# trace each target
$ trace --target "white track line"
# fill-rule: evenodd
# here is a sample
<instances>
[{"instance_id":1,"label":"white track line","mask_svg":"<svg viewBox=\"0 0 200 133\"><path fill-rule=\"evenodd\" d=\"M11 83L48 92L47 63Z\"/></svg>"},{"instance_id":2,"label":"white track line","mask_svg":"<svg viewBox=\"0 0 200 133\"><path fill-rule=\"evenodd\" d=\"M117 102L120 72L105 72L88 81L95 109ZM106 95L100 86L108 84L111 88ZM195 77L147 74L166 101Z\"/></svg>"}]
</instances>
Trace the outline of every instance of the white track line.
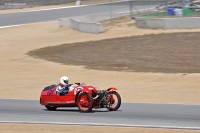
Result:
<instances>
[{"instance_id":1,"label":"white track line","mask_svg":"<svg viewBox=\"0 0 200 133\"><path fill-rule=\"evenodd\" d=\"M73 123L57 122L39 122L23 121L0 121L0 124L7 124L5 123L14 124L46 124L61 125L72 125L87 126L104 126L108 127L106 126L113 127L133 127L137 128L135 127L142 128L156 128L171 129L178 129L193 130L200 130L200 127L190 127L174 126L168 126L152 125L137 125L121 124L111 124L95 123Z\"/></svg>"}]
</instances>

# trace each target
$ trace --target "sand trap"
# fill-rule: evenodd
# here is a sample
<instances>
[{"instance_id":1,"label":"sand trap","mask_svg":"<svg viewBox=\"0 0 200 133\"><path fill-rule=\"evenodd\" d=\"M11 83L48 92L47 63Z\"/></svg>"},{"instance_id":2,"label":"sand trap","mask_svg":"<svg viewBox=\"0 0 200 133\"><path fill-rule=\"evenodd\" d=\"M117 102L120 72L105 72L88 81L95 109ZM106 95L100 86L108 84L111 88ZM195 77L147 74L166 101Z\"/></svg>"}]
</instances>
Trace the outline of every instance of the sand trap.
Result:
<instances>
[{"instance_id":1,"label":"sand trap","mask_svg":"<svg viewBox=\"0 0 200 133\"><path fill-rule=\"evenodd\" d=\"M99 127L81 126L70 126L62 125L58 126L54 125L33 125L27 124L23 125L13 124L8 125L4 124L0 124L0 131L3 133L14 133L12 132L19 133L42 133L46 132L51 133L95 133L93 132L102 133L199 133L200 131L190 130L176 130L164 129L166 130L160 129L155 129L143 128L145 129L139 128L127 128L109 127Z\"/></svg>"}]
</instances>

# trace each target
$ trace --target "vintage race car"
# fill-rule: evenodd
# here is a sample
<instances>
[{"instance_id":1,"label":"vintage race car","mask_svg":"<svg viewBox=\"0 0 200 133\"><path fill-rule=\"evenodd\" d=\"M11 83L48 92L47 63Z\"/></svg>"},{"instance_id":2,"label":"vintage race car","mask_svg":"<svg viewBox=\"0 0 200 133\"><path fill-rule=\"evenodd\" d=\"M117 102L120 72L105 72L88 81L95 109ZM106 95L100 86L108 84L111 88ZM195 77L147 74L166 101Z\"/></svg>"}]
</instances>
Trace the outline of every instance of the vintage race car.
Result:
<instances>
[{"instance_id":1,"label":"vintage race car","mask_svg":"<svg viewBox=\"0 0 200 133\"><path fill-rule=\"evenodd\" d=\"M56 93L56 89L57 85L51 85L46 87L42 90L40 100L40 104L45 106L48 110L55 110L59 107L78 107L80 111L84 112L88 112L92 111L93 108L106 108L111 111L117 111L121 104L121 99L120 95L116 92L117 89L113 87L109 88L106 90L98 90L94 87L89 85L77 83L76 83L68 88L70 89L66 95L57 95Z\"/></svg>"}]
</instances>

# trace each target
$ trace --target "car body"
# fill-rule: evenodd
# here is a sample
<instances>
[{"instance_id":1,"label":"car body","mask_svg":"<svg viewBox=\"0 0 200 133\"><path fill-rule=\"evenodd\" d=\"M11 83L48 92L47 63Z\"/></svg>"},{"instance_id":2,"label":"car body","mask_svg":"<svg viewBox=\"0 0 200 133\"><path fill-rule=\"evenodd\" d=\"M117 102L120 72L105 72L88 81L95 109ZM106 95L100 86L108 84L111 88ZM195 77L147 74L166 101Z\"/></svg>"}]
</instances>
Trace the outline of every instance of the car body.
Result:
<instances>
[{"instance_id":1,"label":"car body","mask_svg":"<svg viewBox=\"0 0 200 133\"><path fill-rule=\"evenodd\" d=\"M46 87L42 90L40 100L40 104L45 106L48 110L55 110L59 107L78 107L80 111L85 112L89 112L94 108L108 108L108 110L113 111L115 111L120 107L121 103L121 99L120 95L116 92L117 89L113 87L109 88L106 90L97 90L94 86L83 84L77 83L69 87L69 92L65 95L57 95L56 90L56 89L58 85L51 85Z\"/></svg>"}]
</instances>

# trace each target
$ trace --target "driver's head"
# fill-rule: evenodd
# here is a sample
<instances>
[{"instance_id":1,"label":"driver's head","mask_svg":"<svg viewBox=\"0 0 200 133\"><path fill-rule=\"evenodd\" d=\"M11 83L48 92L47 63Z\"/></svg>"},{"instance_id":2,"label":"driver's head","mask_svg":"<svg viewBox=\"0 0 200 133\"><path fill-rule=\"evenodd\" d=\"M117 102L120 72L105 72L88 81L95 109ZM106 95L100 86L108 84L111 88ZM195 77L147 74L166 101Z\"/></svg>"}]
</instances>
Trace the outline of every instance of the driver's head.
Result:
<instances>
[{"instance_id":1,"label":"driver's head","mask_svg":"<svg viewBox=\"0 0 200 133\"><path fill-rule=\"evenodd\" d=\"M60 79L60 83L64 86L68 84L69 78L66 76L62 76Z\"/></svg>"}]
</instances>

